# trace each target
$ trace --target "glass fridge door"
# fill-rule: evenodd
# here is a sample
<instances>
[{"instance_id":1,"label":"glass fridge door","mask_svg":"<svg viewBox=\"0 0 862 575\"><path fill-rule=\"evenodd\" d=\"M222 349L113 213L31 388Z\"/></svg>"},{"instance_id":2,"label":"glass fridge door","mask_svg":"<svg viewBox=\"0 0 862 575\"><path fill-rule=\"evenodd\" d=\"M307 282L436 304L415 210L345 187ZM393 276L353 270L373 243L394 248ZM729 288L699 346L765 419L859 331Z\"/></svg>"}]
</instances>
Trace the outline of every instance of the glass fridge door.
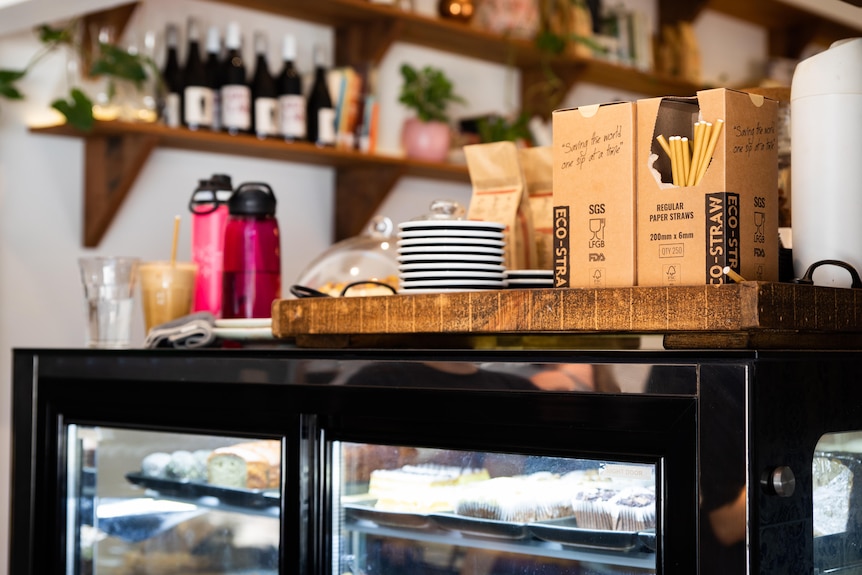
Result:
<instances>
[{"instance_id":1,"label":"glass fridge door","mask_svg":"<svg viewBox=\"0 0 862 575\"><path fill-rule=\"evenodd\" d=\"M252 573L263 575L279 573L281 468L282 442L275 440L160 432L75 424L67 425L66 490L66 574L116 575L202 573L223 574Z\"/></svg>"},{"instance_id":2,"label":"glass fridge door","mask_svg":"<svg viewBox=\"0 0 862 575\"><path fill-rule=\"evenodd\" d=\"M552 575L568 573L654 574L657 570L656 537L658 522L657 485L661 464L501 453L449 450L335 441L332 445L334 498L333 515L332 572L339 575L387 575L399 573L439 575Z\"/></svg>"},{"instance_id":3,"label":"glass fridge door","mask_svg":"<svg viewBox=\"0 0 862 575\"><path fill-rule=\"evenodd\" d=\"M812 464L812 500L815 573L831 573L843 575L859 575L862 571L862 485L862 431L827 433L821 437L816 447Z\"/></svg>"}]
</instances>

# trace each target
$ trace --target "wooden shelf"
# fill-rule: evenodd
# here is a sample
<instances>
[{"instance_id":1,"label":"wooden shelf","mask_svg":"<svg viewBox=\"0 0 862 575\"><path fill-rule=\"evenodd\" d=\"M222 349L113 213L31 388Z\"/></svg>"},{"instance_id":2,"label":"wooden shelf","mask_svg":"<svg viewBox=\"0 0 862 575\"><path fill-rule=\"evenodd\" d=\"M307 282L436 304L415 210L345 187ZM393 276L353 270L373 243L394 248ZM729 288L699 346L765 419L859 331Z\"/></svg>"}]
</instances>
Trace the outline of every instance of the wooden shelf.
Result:
<instances>
[{"instance_id":1,"label":"wooden shelf","mask_svg":"<svg viewBox=\"0 0 862 575\"><path fill-rule=\"evenodd\" d=\"M335 241L358 234L400 177L413 176L456 182L470 182L466 167L421 162L278 141L145 124L99 123L91 134L83 134L65 126L32 129L34 133L79 137L85 140L84 246L97 246L153 149L157 146L273 159L334 167L337 171L335 201ZM218 2L331 26L335 33L335 64L356 66L379 63L394 42L401 41L498 64L515 66L521 73L522 108L528 112L549 115L555 105L545 89L549 69L558 81L553 93L563 96L575 82L589 82L646 96L693 95L701 86L675 78L654 74L600 60L584 58L552 57L542 52L532 42L489 33L458 22L445 20L362 0L212 0ZM820 18L775 0L696 0L687 4L674 0L660 0L661 20L692 19L705 7L766 27L770 33L770 51L775 55L790 55L803 42L815 39L828 41L857 34L847 26ZM129 6L122 6L94 16L128 19Z\"/></svg>"},{"instance_id":2,"label":"wooden shelf","mask_svg":"<svg viewBox=\"0 0 862 575\"><path fill-rule=\"evenodd\" d=\"M813 14L803 9L778 0L694 0L690 2L680 2L676 0L660 0L659 11L662 22L671 22L679 20L692 20L704 9L709 9L750 23L765 28L768 33L770 55L778 57L797 58L808 43L815 42L827 45L838 39L860 36L860 31L858 27Z\"/></svg>"},{"instance_id":3,"label":"wooden shelf","mask_svg":"<svg viewBox=\"0 0 862 575\"><path fill-rule=\"evenodd\" d=\"M239 5L291 17L299 18L335 27L336 36L336 64L360 66L370 62L378 64L393 42L401 41L493 63L514 66L521 71L522 104L528 111L549 116L553 106L535 97L537 85L546 81L544 67L552 70L562 83L559 93L565 93L576 82L594 82L607 87L650 96L677 95L685 96L694 94L700 86L683 80L649 73L597 59L551 56L538 49L532 41L506 37L478 29L463 23L431 17L361 0L252 0L248 3L237 0L215 0L223 3Z\"/></svg>"},{"instance_id":4,"label":"wooden shelf","mask_svg":"<svg viewBox=\"0 0 862 575\"><path fill-rule=\"evenodd\" d=\"M183 128L170 128L160 124L113 122L97 122L92 132L84 133L66 125L32 128L31 133L82 138L85 144L84 247L94 247L98 245L151 152L157 147L200 151L271 159L336 168L335 227L336 240L358 235L394 185L401 177L410 176L462 183L470 183L466 166L423 162L401 158L319 147L305 143L289 143L271 139L265 140L249 135L231 135L200 130L194 131Z\"/></svg>"}]
</instances>

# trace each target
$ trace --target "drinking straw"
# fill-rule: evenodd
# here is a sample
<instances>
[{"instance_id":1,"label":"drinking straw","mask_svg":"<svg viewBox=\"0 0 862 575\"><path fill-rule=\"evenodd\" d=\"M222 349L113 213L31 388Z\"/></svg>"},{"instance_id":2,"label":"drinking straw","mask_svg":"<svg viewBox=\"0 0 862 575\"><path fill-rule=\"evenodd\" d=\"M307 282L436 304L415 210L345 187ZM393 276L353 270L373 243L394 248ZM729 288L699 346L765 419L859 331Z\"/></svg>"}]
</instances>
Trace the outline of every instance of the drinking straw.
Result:
<instances>
[{"instance_id":1,"label":"drinking straw","mask_svg":"<svg viewBox=\"0 0 862 575\"><path fill-rule=\"evenodd\" d=\"M689 140L687 137L681 137L681 149L683 165L681 181L681 186L687 186L688 184L691 162L691 156Z\"/></svg>"},{"instance_id":2,"label":"drinking straw","mask_svg":"<svg viewBox=\"0 0 862 575\"><path fill-rule=\"evenodd\" d=\"M180 220L180 214L175 216L174 224L173 237L171 253L170 262L172 268L175 265L177 249L179 232Z\"/></svg>"},{"instance_id":3,"label":"drinking straw","mask_svg":"<svg viewBox=\"0 0 862 575\"><path fill-rule=\"evenodd\" d=\"M703 141L703 136L706 122L700 121L695 123L694 128L694 142L692 152L691 163L688 178L686 182L687 187L693 185L696 178Z\"/></svg>"},{"instance_id":4,"label":"drinking straw","mask_svg":"<svg viewBox=\"0 0 862 575\"><path fill-rule=\"evenodd\" d=\"M737 283L741 283L747 281L743 277L728 266L723 267L723 273L733 280Z\"/></svg>"},{"instance_id":5,"label":"drinking straw","mask_svg":"<svg viewBox=\"0 0 862 575\"><path fill-rule=\"evenodd\" d=\"M672 173L672 179L671 181L673 185L677 185L677 170L676 166L675 145L674 138L672 135L668 140L670 150L669 155Z\"/></svg>"},{"instance_id":6,"label":"drinking straw","mask_svg":"<svg viewBox=\"0 0 862 575\"><path fill-rule=\"evenodd\" d=\"M703 160L699 168L698 174L695 181L695 185L699 184L708 166L714 152L718 138L722 130L724 122L722 119L717 119L712 131L706 151L703 156Z\"/></svg>"},{"instance_id":7,"label":"drinking straw","mask_svg":"<svg viewBox=\"0 0 862 575\"><path fill-rule=\"evenodd\" d=\"M705 154L708 146L708 143L711 137L713 128L713 124L709 122L703 122L703 126L701 129L701 144L696 164L697 164L697 170L694 174L694 179L691 185L694 185L697 180L697 176L704 161Z\"/></svg>"},{"instance_id":8,"label":"drinking straw","mask_svg":"<svg viewBox=\"0 0 862 575\"><path fill-rule=\"evenodd\" d=\"M662 148L669 157L673 156L672 155L671 149L664 135L658 135L656 139Z\"/></svg>"}]
</instances>

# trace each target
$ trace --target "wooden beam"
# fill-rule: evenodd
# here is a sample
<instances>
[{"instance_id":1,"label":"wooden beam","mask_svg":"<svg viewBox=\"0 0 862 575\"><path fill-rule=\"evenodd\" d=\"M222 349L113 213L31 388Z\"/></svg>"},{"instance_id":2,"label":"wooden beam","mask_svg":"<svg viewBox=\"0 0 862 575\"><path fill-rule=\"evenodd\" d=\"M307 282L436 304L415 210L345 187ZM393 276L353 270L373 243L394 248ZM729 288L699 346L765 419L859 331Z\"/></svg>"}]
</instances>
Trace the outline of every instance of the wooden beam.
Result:
<instances>
[{"instance_id":1,"label":"wooden beam","mask_svg":"<svg viewBox=\"0 0 862 575\"><path fill-rule=\"evenodd\" d=\"M659 25L672 24L681 21L691 22L694 21L707 4L707 0L692 0L688 1L670 0L659 0Z\"/></svg>"},{"instance_id":2,"label":"wooden beam","mask_svg":"<svg viewBox=\"0 0 862 575\"><path fill-rule=\"evenodd\" d=\"M106 29L111 30L114 43L120 38L139 2L133 2L85 15L83 18L81 46L83 63L81 74L88 77L92 59L92 52L98 41L99 30Z\"/></svg>"}]
</instances>

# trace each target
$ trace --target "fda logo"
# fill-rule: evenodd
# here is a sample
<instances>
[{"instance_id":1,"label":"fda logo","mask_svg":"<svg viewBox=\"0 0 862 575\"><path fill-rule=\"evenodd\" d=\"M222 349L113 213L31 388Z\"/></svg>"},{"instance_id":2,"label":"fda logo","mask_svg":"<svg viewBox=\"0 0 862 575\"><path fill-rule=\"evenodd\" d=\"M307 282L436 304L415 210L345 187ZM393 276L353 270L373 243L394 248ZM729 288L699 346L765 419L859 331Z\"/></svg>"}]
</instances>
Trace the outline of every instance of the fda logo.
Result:
<instances>
[{"instance_id":1,"label":"fda logo","mask_svg":"<svg viewBox=\"0 0 862 575\"><path fill-rule=\"evenodd\" d=\"M600 253L592 252L590 253L589 254L589 261L592 262L601 262L605 261L605 257L603 253L599 252Z\"/></svg>"}]
</instances>

